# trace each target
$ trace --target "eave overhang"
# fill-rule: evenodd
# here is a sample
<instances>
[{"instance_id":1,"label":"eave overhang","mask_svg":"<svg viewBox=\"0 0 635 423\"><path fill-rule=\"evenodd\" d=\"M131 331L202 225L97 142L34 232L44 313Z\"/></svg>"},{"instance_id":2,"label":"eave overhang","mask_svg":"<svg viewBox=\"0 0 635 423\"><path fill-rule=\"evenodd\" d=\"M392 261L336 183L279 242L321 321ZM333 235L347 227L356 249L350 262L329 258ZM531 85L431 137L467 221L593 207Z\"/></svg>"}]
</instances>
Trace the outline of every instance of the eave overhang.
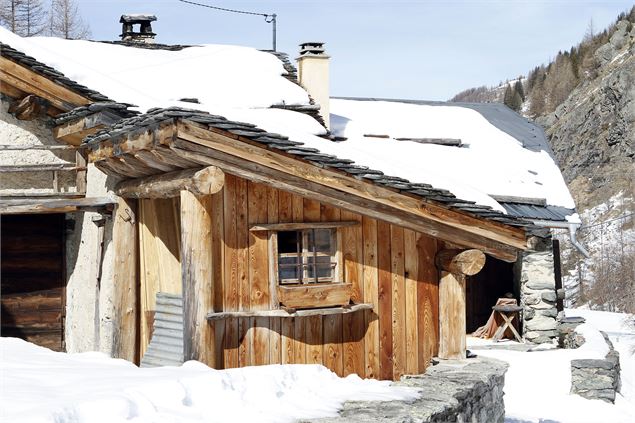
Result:
<instances>
[{"instance_id":1,"label":"eave overhang","mask_svg":"<svg viewBox=\"0 0 635 423\"><path fill-rule=\"evenodd\" d=\"M449 208L444 204L420 196L405 189L405 182L380 185L377 181L353 176L351 170L345 171L335 165L317 164L310 158L318 153L304 150L304 156L295 154L303 150L299 145L279 135L266 133L250 124L236 124L212 115L200 116L176 111L162 116L162 120L137 118L137 125L116 124L109 132L102 132L86 140L89 151L89 161L108 174L123 179L139 178L184 169L206 166L215 166L230 174L254 181L270 185L329 204L418 231L451 243L480 250L490 255L509 262L515 261L518 252L527 248L524 222L519 219L517 227ZM474 204L475 210L500 218L497 212L478 209Z\"/></svg>"}]
</instances>

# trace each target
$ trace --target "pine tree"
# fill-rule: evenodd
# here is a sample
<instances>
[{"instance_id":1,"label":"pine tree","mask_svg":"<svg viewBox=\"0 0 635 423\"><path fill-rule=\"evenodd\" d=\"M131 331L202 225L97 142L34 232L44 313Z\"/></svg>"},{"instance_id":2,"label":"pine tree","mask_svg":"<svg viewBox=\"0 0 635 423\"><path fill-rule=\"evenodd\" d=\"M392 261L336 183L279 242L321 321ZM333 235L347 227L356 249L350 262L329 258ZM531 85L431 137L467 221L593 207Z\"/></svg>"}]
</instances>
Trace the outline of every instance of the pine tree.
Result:
<instances>
[{"instance_id":1,"label":"pine tree","mask_svg":"<svg viewBox=\"0 0 635 423\"><path fill-rule=\"evenodd\" d=\"M84 23L79 13L77 4L72 0L52 0L49 25L50 25L50 35L67 39L85 39L90 36L90 30L87 24Z\"/></svg>"},{"instance_id":2,"label":"pine tree","mask_svg":"<svg viewBox=\"0 0 635 423\"><path fill-rule=\"evenodd\" d=\"M521 100L521 102L525 100L525 94L523 86L520 77L516 82L514 86L514 91L520 96Z\"/></svg>"},{"instance_id":3,"label":"pine tree","mask_svg":"<svg viewBox=\"0 0 635 423\"><path fill-rule=\"evenodd\" d=\"M511 86L507 81L506 83L506 87L503 98L503 104L507 105L508 107L512 107L513 93L513 91Z\"/></svg>"}]
</instances>

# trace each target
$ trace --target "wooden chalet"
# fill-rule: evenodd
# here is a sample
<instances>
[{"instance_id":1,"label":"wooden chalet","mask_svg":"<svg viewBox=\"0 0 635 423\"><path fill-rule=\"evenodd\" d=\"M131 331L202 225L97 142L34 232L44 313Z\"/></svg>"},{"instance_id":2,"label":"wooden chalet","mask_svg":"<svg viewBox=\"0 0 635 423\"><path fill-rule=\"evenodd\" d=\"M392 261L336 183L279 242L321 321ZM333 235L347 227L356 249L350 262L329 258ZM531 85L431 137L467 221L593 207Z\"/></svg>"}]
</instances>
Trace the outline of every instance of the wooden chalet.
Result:
<instances>
[{"instance_id":1,"label":"wooden chalet","mask_svg":"<svg viewBox=\"0 0 635 423\"><path fill-rule=\"evenodd\" d=\"M65 193L54 188L35 195L2 194L3 258L2 276L3 334L16 336L25 325L6 323L5 308L14 307L7 315L35 320L33 327L54 330L59 350L75 328L64 327L67 272L81 274L81 259L93 267L78 290L99 289L83 300L107 307L108 312L74 311L77 321L90 314L102 332L110 330L108 345L82 348L108 350L113 356L140 363L154 335L180 340L166 347L179 349L185 360L194 359L218 369L252 365L299 363L322 364L340 375L355 373L363 377L390 379L423 372L435 355L442 359L465 359L466 323L472 310L488 312L498 292L478 291L466 297L466 283L478 284L481 268L488 277L483 286L502 285L503 291L512 289L513 265L527 247L527 221L457 198L447 191L395 177L307 147L280 134L271 133L250 124L184 108L159 108L140 115L64 77L58 72L7 45L2 45L0 78L3 106L11 107L14 119L53 122L51 142L38 149L71 148L77 153L75 188ZM65 217L74 216L83 233L73 236L77 244L94 232L98 238L89 252L76 254L75 263L64 263ZM55 300L49 300L42 266L55 275ZM25 289L21 278L27 275L39 288ZM183 317L170 314L170 303L182 308ZM157 294L170 296L166 304L156 305ZM40 229L58 219L50 234ZM30 168L34 172L51 172L49 168ZM40 254L27 254L28 249L38 247ZM98 216L107 220L92 227ZM44 316L49 303L49 321Z\"/></svg>"}]
</instances>

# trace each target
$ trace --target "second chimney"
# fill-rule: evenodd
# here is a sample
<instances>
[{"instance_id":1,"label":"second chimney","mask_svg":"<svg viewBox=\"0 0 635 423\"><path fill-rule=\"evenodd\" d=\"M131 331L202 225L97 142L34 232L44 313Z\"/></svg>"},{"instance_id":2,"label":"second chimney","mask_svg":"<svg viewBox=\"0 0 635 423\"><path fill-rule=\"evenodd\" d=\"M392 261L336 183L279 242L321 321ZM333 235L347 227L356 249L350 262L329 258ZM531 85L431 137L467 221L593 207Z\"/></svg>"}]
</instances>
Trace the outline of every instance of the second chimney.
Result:
<instances>
[{"instance_id":1,"label":"second chimney","mask_svg":"<svg viewBox=\"0 0 635 423\"><path fill-rule=\"evenodd\" d=\"M323 42L305 42L300 45L300 54L297 59L298 65L298 79L300 84L320 106L320 114L326 124L328 130L330 127L329 94L329 61L330 57L325 52Z\"/></svg>"},{"instance_id":2,"label":"second chimney","mask_svg":"<svg viewBox=\"0 0 635 423\"><path fill-rule=\"evenodd\" d=\"M122 23L122 33L120 36L123 41L128 41L142 43L154 43L154 38L156 35L152 30L151 22L158 20L155 15L135 14L130 14L128 15L122 15L119 22ZM139 31L134 31L134 25L139 25Z\"/></svg>"}]
</instances>

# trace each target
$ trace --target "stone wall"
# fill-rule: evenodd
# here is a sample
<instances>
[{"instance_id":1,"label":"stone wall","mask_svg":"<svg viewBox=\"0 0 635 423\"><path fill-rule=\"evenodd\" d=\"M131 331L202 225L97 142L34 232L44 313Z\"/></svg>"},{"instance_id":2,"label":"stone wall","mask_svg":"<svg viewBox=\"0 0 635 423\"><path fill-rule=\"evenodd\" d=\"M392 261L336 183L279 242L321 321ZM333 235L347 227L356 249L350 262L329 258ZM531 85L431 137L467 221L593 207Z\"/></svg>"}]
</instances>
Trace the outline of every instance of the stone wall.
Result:
<instances>
[{"instance_id":1,"label":"stone wall","mask_svg":"<svg viewBox=\"0 0 635 423\"><path fill-rule=\"evenodd\" d=\"M557 327L558 313L556 306L557 295L556 295L553 252L546 242L537 250L530 250L524 253L521 260L520 291L520 304L523 308L523 335L526 340L533 343L549 343L558 337Z\"/></svg>"},{"instance_id":2,"label":"stone wall","mask_svg":"<svg viewBox=\"0 0 635 423\"><path fill-rule=\"evenodd\" d=\"M508 366L504 362L492 359L479 357L460 361L448 361L428 368L424 375L404 376L397 385L417 388L421 390L421 397L413 402L395 401L349 402L345 404L338 417L312 420L315 423L361 423L434 422L485 422L492 423L503 422L505 413L503 397L504 376Z\"/></svg>"},{"instance_id":3,"label":"stone wall","mask_svg":"<svg viewBox=\"0 0 635 423\"><path fill-rule=\"evenodd\" d=\"M571 393L576 394L588 399L597 399L614 404L616 393L620 391L620 371L619 354L614 348L606 333L602 332L602 334L609 347L609 351L604 359L579 359L571 361Z\"/></svg>"}]
</instances>

